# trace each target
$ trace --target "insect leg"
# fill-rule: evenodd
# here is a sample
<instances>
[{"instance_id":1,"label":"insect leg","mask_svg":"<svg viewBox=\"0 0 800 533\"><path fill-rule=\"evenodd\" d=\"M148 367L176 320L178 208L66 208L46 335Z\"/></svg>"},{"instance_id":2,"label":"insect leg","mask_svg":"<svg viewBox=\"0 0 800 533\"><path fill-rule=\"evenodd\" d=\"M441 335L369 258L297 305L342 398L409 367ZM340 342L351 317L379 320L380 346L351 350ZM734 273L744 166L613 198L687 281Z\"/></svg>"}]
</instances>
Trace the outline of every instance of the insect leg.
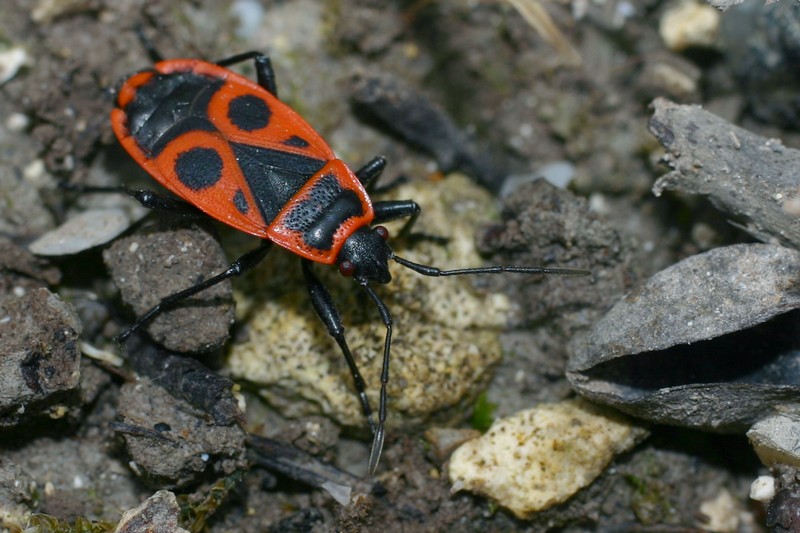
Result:
<instances>
[{"instance_id":1,"label":"insect leg","mask_svg":"<svg viewBox=\"0 0 800 533\"><path fill-rule=\"evenodd\" d=\"M302 268L311 301L316 313L325 326L328 332L338 344L344 356L353 378L356 390L364 413L374 434L377 434L372 415L372 410L367 397L365 382L357 366L351 351L345 339L344 328L339 312L329 292L312 271L312 262L306 259L302 259Z\"/></svg>"},{"instance_id":2,"label":"insect leg","mask_svg":"<svg viewBox=\"0 0 800 533\"><path fill-rule=\"evenodd\" d=\"M136 33L137 37L151 60L155 63L165 60L162 55L155 46L151 39L147 37L142 26L138 23L134 28L134 32Z\"/></svg>"},{"instance_id":3,"label":"insect leg","mask_svg":"<svg viewBox=\"0 0 800 533\"><path fill-rule=\"evenodd\" d=\"M406 217L410 217L397 235L402 238L406 238L412 241L426 240L442 244L446 244L448 239L440 236L416 232L411 231L421 212L421 208L418 203L412 200L396 200L392 201L378 201L373 204L375 216L373 223L382 223Z\"/></svg>"},{"instance_id":4,"label":"insect leg","mask_svg":"<svg viewBox=\"0 0 800 533\"><path fill-rule=\"evenodd\" d=\"M148 209L160 210L190 214L200 214L201 212L191 204L183 200L171 196L160 194L148 189L131 189L124 186L102 186L80 185L65 182L61 182L58 187L68 190L81 193L92 194L96 193L105 194L122 194L132 197Z\"/></svg>"},{"instance_id":5,"label":"insect leg","mask_svg":"<svg viewBox=\"0 0 800 533\"><path fill-rule=\"evenodd\" d=\"M381 156L377 156L367 163L356 172L356 176L371 195L374 191L374 186L376 181L386 166L386 159Z\"/></svg>"},{"instance_id":6,"label":"insect leg","mask_svg":"<svg viewBox=\"0 0 800 533\"><path fill-rule=\"evenodd\" d=\"M163 298L159 303L137 319L131 327L126 330L117 337L117 342L124 342L136 331L150 322L155 316L179 302L196 294L229 278L238 276L251 269L261 261L272 246L272 241L264 241L258 248L248 251L231 264L226 270L204 281L186 289Z\"/></svg>"},{"instance_id":7,"label":"insect leg","mask_svg":"<svg viewBox=\"0 0 800 533\"><path fill-rule=\"evenodd\" d=\"M404 175L400 175L390 182L380 186L374 186L370 189L368 189L368 193L372 196L373 195L377 195L387 193L395 189L401 185L409 182L408 176Z\"/></svg>"},{"instance_id":8,"label":"insect leg","mask_svg":"<svg viewBox=\"0 0 800 533\"><path fill-rule=\"evenodd\" d=\"M278 96L274 72L269 57L257 51L250 51L233 56L216 62L217 65L225 67L248 60L253 59L255 63L256 72L258 84L277 98Z\"/></svg>"},{"instance_id":9,"label":"insect leg","mask_svg":"<svg viewBox=\"0 0 800 533\"><path fill-rule=\"evenodd\" d=\"M407 234L413 226L421 212L421 208L419 204L412 200L391 200L389 201L380 201L374 202L373 206L375 217L373 223L382 223L403 218L410 217L401 233Z\"/></svg>"}]
</instances>

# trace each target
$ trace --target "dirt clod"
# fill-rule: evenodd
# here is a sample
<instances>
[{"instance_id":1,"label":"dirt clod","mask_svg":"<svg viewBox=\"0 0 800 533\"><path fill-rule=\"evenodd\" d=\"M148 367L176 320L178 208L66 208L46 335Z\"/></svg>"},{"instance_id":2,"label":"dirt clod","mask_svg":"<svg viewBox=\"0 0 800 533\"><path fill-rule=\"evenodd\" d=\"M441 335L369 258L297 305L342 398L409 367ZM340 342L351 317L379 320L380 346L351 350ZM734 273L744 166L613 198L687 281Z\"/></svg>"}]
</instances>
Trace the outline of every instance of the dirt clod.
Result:
<instances>
[{"instance_id":1,"label":"dirt clod","mask_svg":"<svg viewBox=\"0 0 800 533\"><path fill-rule=\"evenodd\" d=\"M112 276L120 289L123 299L132 306L138 317L160 302L162 298L188 288L227 268L228 262L219 244L208 231L196 226L192 220L171 219L146 228L131 236L115 241L103 254ZM233 306L230 282L223 282L174 306L159 315L145 328L155 340L171 350L182 353L210 351L223 345L228 337L228 331L233 319Z\"/></svg>"},{"instance_id":2,"label":"dirt clod","mask_svg":"<svg viewBox=\"0 0 800 533\"><path fill-rule=\"evenodd\" d=\"M142 379L135 383L129 383L122 386L118 405L119 422L113 425L113 429L122 435L128 451L138 470L148 480L161 486L180 487L197 483L206 472L229 474L242 465L241 461L244 453L244 431L237 425L218 425L183 400L177 399L166 390L146 379Z\"/></svg>"},{"instance_id":3,"label":"dirt clod","mask_svg":"<svg viewBox=\"0 0 800 533\"><path fill-rule=\"evenodd\" d=\"M22 290L22 295L10 294L0 295L0 401L0 426L14 425L43 411L54 413L58 403L76 404L78 400L77 389L80 378L80 353L77 340L81 330L81 325L72 308L44 287L28 291Z\"/></svg>"}]
</instances>

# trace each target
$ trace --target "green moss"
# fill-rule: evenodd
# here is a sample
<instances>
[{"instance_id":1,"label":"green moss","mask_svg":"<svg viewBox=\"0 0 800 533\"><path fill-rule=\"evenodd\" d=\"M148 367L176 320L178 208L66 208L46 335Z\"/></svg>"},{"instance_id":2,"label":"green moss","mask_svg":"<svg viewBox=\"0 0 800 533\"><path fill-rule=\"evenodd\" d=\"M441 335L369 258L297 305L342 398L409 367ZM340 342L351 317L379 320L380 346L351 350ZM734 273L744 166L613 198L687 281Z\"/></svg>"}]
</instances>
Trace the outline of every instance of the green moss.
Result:
<instances>
[{"instance_id":1,"label":"green moss","mask_svg":"<svg viewBox=\"0 0 800 533\"><path fill-rule=\"evenodd\" d=\"M485 433L491 426L494 421L494 414L498 405L489 401L487 393L484 390L477 398L475 402L472 415L470 419L470 423L473 428Z\"/></svg>"},{"instance_id":2,"label":"green moss","mask_svg":"<svg viewBox=\"0 0 800 533\"><path fill-rule=\"evenodd\" d=\"M181 507L180 524L193 533L198 533L204 530L206 526L206 522L226 500L230 491L236 487L242 480L244 472L237 470L231 475L217 481L209 490L206 494L203 500L198 503L190 503L191 498L187 495L178 496L178 501Z\"/></svg>"},{"instance_id":3,"label":"green moss","mask_svg":"<svg viewBox=\"0 0 800 533\"><path fill-rule=\"evenodd\" d=\"M101 533L113 531L116 527L116 523L110 523L103 521L93 522L85 518L80 517L73 522L64 521L50 515L42 514L34 514L29 517L28 529L33 528L40 533L48 533L52 532L67 533Z\"/></svg>"},{"instance_id":4,"label":"green moss","mask_svg":"<svg viewBox=\"0 0 800 533\"><path fill-rule=\"evenodd\" d=\"M629 474L623 477L634 490L631 500L631 507L638 520L645 525L669 523L668 518L673 515L672 506L668 494L669 489L662 482L652 478L643 478Z\"/></svg>"}]
</instances>

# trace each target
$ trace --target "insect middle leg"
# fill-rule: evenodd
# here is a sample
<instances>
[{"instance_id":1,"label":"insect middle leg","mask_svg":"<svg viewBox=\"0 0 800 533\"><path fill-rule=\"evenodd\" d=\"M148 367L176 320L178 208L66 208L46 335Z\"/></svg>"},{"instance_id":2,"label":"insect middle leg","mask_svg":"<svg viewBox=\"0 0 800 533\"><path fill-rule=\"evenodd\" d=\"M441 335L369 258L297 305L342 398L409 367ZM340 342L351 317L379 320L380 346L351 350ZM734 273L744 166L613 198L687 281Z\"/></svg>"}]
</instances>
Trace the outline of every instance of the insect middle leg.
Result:
<instances>
[{"instance_id":1,"label":"insect middle leg","mask_svg":"<svg viewBox=\"0 0 800 533\"><path fill-rule=\"evenodd\" d=\"M412 200L393 200L391 201L378 201L373 204L374 214L373 224L377 224L408 217L407 221L401 229L398 236L412 241L426 240L441 244L446 244L449 240L445 237L417 232L411 232L421 212L421 208L418 203Z\"/></svg>"},{"instance_id":2,"label":"insect middle leg","mask_svg":"<svg viewBox=\"0 0 800 533\"><path fill-rule=\"evenodd\" d=\"M385 158L381 156L377 156L368 162L357 171L355 172L356 176L370 195L374 193L374 187L378 177L380 176L385 167L387 162Z\"/></svg>"},{"instance_id":3,"label":"insect middle leg","mask_svg":"<svg viewBox=\"0 0 800 533\"><path fill-rule=\"evenodd\" d=\"M63 189L75 192L90 194L120 194L132 197L140 203L144 207L149 209L176 212L180 214L195 215L202 215L201 211L191 204L181 199L166 195L147 189L132 189L125 186L103 186L81 185L63 182L59 186Z\"/></svg>"}]
</instances>

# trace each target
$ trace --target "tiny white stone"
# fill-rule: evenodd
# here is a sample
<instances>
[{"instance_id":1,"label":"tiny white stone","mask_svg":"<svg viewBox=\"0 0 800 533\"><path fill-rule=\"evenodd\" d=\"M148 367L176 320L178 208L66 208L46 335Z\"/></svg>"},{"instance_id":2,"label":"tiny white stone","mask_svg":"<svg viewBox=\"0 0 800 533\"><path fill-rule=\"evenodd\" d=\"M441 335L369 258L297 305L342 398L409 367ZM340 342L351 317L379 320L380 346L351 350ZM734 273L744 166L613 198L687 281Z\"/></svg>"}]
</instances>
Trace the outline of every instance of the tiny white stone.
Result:
<instances>
[{"instance_id":1,"label":"tiny white stone","mask_svg":"<svg viewBox=\"0 0 800 533\"><path fill-rule=\"evenodd\" d=\"M13 132L19 132L25 129L30 123L30 118L26 114L18 112L11 112L7 118L5 124L6 128Z\"/></svg>"},{"instance_id":2,"label":"tiny white stone","mask_svg":"<svg viewBox=\"0 0 800 533\"><path fill-rule=\"evenodd\" d=\"M23 177L28 180L35 181L39 179L44 175L45 171L45 165L43 159L36 159L26 166L23 170Z\"/></svg>"},{"instance_id":3,"label":"tiny white stone","mask_svg":"<svg viewBox=\"0 0 800 533\"><path fill-rule=\"evenodd\" d=\"M13 47L0 53L0 85L12 79L23 65L27 63L28 59L28 55L24 48L20 47Z\"/></svg>"},{"instance_id":4,"label":"tiny white stone","mask_svg":"<svg viewBox=\"0 0 800 533\"><path fill-rule=\"evenodd\" d=\"M738 531L741 520L740 517L744 510L741 506L740 502L727 490L723 488L711 498L700 503L699 510L704 517L703 521L696 524L707 530L719 532L728 532L732 533Z\"/></svg>"},{"instance_id":5,"label":"tiny white stone","mask_svg":"<svg viewBox=\"0 0 800 533\"><path fill-rule=\"evenodd\" d=\"M690 47L711 47L715 42L719 29L721 17L716 9L703 3L692 0L685 0L680 2L676 2L666 10L660 21L659 32L666 46L673 51L680 51Z\"/></svg>"},{"instance_id":6,"label":"tiny white stone","mask_svg":"<svg viewBox=\"0 0 800 533\"><path fill-rule=\"evenodd\" d=\"M231 6L231 13L238 19L239 25L236 29L236 33L240 38L247 39L253 37L257 31L261 29L261 24L264 13L264 8L257 0L235 0Z\"/></svg>"},{"instance_id":7,"label":"tiny white stone","mask_svg":"<svg viewBox=\"0 0 800 533\"><path fill-rule=\"evenodd\" d=\"M775 494L775 480L772 476L764 475L756 478L752 483L750 489L750 498L757 501L764 502L769 502Z\"/></svg>"}]
</instances>

